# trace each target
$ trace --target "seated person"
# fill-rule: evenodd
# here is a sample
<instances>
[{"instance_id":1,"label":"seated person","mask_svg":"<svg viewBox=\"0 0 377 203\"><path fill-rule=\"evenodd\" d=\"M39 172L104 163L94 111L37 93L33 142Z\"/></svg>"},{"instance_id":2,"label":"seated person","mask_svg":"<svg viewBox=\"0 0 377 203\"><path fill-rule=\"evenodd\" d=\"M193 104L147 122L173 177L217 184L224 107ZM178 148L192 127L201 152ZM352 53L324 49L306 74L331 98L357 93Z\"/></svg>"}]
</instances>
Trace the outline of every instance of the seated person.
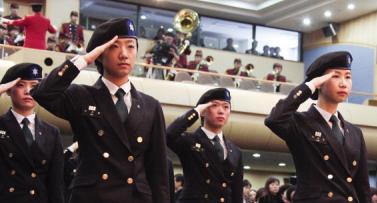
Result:
<instances>
[{"instance_id":1,"label":"seated person","mask_svg":"<svg viewBox=\"0 0 377 203\"><path fill-rule=\"evenodd\" d=\"M202 50L196 50L195 55L195 57L193 61L190 61L187 67L188 69L192 70L196 70L208 72L209 70L208 63L207 65L206 60L203 59L203 55Z\"/></svg>"},{"instance_id":2,"label":"seated person","mask_svg":"<svg viewBox=\"0 0 377 203\"><path fill-rule=\"evenodd\" d=\"M260 55L260 53L256 50L258 43L258 41L254 40L253 40L251 49L245 51L247 52L244 53L249 54L256 55Z\"/></svg>"},{"instance_id":3,"label":"seated person","mask_svg":"<svg viewBox=\"0 0 377 203\"><path fill-rule=\"evenodd\" d=\"M266 76L266 80L269 80L283 82L287 82L286 77L281 74L283 68L281 64L279 63L274 63L273 65L273 69L272 73L270 73Z\"/></svg>"},{"instance_id":4,"label":"seated person","mask_svg":"<svg viewBox=\"0 0 377 203\"><path fill-rule=\"evenodd\" d=\"M270 55L269 51L270 49L268 45L264 45L266 46L263 46L263 53L261 53L261 56L264 56L269 57Z\"/></svg>"},{"instance_id":5,"label":"seated person","mask_svg":"<svg viewBox=\"0 0 377 203\"><path fill-rule=\"evenodd\" d=\"M240 71L242 63L240 58L235 58L234 61L234 68L231 68L226 70L226 74L231 75L240 75Z\"/></svg>"}]
</instances>

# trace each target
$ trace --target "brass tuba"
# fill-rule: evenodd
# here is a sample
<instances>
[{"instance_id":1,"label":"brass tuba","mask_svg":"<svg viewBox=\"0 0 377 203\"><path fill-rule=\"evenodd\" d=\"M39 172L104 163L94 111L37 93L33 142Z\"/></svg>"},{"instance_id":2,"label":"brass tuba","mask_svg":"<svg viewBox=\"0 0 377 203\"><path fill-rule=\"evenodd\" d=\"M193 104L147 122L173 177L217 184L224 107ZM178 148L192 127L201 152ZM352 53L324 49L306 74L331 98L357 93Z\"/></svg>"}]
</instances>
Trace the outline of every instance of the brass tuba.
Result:
<instances>
[{"instance_id":1,"label":"brass tuba","mask_svg":"<svg viewBox=\"0 0 377 203\"><path fill-rule=\"evenodd\" d=\"M175 29L180 32L184 34L186 36L182 39L179 40L181 40L181 44L179 45L178 52L180 54L182 54L190 44L189 40L188 39L192 36L192 32L196 30L199 25L200 21L198 13L192 10L188 9L183 9L179 11L178 11L174 18L173 23Z\"/></svg>"}]
</instances>

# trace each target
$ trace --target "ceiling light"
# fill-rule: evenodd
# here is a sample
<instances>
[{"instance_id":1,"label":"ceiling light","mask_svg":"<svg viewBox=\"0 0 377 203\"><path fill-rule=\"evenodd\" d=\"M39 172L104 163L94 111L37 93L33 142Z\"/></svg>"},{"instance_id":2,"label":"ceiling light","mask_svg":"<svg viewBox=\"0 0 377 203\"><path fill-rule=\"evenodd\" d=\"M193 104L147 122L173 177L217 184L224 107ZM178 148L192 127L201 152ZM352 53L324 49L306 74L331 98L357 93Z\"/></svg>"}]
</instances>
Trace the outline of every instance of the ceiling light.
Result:
<instances>
[{"instance_id":1,"label":"ceiling light","mask_svg":"<svg viewBox=\"0 0 377 203\"><path fill-rule=\"evenodd\" d=\"M252 168L248 165L245 165L244 168L246 170L250 170Z\"/></svg>"},{"instance_id":2,"label":"ceiling light","mask_svg":"<svg viewBox=\"0 0 377 203\"><path fill-rule=\"evenodd\" d=\"M287 164L282 162L278 164L278 166L283 167L287 166L285 165Z\"/></svg>"},{"instance_id":3,"label":"ceiling light","mask_svg":"<svg viewBox=\"0 0 377 203\"><path fill-rule=\"evenodd\" d=\"M310 18L304 18L303 21L302 21L305 26L309 26L311 23L311 22Z\"/></svg>"},{"instance_id":4,"label":"ceiling light","mask_svg":"<svg viewBox=\"0 0 377 203\"><path fill-rule=\"evenodd\" d=\"M257 153L255 153L251 155L255 158L260 158L261 156L261 154Z\"/></svg>"},{"instance_id":5,"label":"ceiling light","mask_svg":"<svg viewBox=\"0 0 377 203\"><path fill-rule=\"evenodd\" d=\"M324 12L324 16L328 18L332 16L332 12L328 10Z\"/></svg>"},{"instance_id":6,"label":"ceiling light","mask_svg":"<svg viewBox=\"0 0 377 203\"><path fill-rule=\"evenodd\" d=\"M143 20L147 19L148 18L144 15L142 15L139 17Z\"/></svg>"},{"instance_id":7,"label":"ceiling light","mask_svg":"<svg viewBox=\"0 0 377 203\"><path fill-rule=\"evenodd\" d=\"M347 8L350 10L354 10L355 8L355 4L351 3L349 4L348 4Z\"/></svg>"}]
</instances>

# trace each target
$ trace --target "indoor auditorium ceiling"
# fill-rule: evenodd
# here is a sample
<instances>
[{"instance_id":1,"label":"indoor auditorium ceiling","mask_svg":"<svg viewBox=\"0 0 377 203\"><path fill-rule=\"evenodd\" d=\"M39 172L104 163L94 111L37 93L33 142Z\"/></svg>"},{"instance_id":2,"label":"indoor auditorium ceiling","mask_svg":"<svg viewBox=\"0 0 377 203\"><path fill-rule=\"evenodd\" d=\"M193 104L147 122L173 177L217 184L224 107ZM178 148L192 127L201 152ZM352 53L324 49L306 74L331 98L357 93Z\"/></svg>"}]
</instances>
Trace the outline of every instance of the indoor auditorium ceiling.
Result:
<instances>
[{"instance_id":1,"label":"indoor auditorium ceiling","mask_svg":"<svg viewBox=\"0 0 377 203\"><path fill-rule=\"evenodd\" d=\"M119 0L121 1L147 5L162 8L177 10L184 8L190 8L197 11L200 15L211 16L244 22L253 23L275 27L288 29L297 31L308 32L324 27L327 23L332 22L338 23L352 19L369 13L377 10L377 0ZM302 22L304 18L309 18L311 22L311 26L305 26ZM327 11L331 11L331 17L325 17L323 13ZM354 4L354 9L351 10L346 7L351 3Z\"/></svg>"}]
</instances>

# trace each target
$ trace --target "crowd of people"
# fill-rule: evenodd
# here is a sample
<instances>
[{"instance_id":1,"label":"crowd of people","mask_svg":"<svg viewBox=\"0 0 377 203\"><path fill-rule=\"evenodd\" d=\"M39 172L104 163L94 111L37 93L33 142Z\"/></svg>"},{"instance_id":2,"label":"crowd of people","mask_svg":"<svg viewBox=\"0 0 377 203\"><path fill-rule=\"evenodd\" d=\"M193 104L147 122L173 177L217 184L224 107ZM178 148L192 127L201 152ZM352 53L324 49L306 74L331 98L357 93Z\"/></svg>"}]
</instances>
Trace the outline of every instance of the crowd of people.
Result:
<instances>
[{"instance_id":1,"label":"crowd of people","mask_svg":"<svg viewBox=\"0 0 377 203\"><path fill-rule=\"evenodd\" d=\"M84 47L84 40L83 27L78 24L78 12L73 10L70 14L70 21L62 24L59 30L51 24L49 19L43 16L42 11L42 4L31 4L33 14L23 17L18 15L19 5L16 3L10 3L10 14L2 17L2 22L0 25L0 43L3 44L15 46L22 46L30 48L70 53L81 54L85 52ZM47 39L47 44L46 41L46 34L48 31L51 35Z\"/></svg>"},{"instance_id":2,"label":"crowd of people","mask_svg":"<svg viewBox=\"0 0 377 203\"><path fill-rule=\"evenodd\" d=\"M278 101L264 120L265 127L269 129L286 143L294 160L297 177L296 188L289 186L280 186L279 180L272 177L267 180L264 188L251 193L247 191L253 187L244 178L244 167L241 148L229 138L224 129L232 112L232 105L238 102L227 88L212 88L203 93L194 105L175 119L166 128L164 112L158 100L136 89L129 77L136 63L138 40L133 21L127 18L116 18L107 21L97 27L90 39L85 54L68 59L42 79L42 66L32 63L18 63L8 69L1 80L0 93L6 92L11 101L10 110L0 117L0 189L0 202L22 202L63 203L65 199L72 203L101 203L105 202L120 203L128 202L139 203L172 203L174 183L172 165L167 155L168 147L178 156L182 167L184 182L180 187L182 191L178 198L180 203L200 203L204 202L237 203L248 202L269 203L286 202L293 198L293 203L306 203L321 202L325 203L346 202L367 203L371 200L366 147L362 132L358 127L346 121L338 110L338 105L347 100L352 88L352 55L346 51L331 52L322 55L311 64L305 73L307 79L291 91L288 96ZM77 141L77 146L71 146L66 150L78 152L76 166L64 173L64 166L70 166L65 162L59 129L41 120L35 111L37 103L52 114L67 121L72 129L73 141ZM94 62L100 76L94 85L72 84L81 71ZM188 47L174 48L172 35L158 46L175 57L179 50L185 51ZM298 111L299 106L310 98L318 101L306 111ZM64 184L64 177L74 173L68 188ZM188 130L197 120L201 125L194 131ZM162 56L161 63L169 61ZM238 67L241 61L234 60ZM281 67L274 66L277 72Z\"/></svg>"}]
</instances>

